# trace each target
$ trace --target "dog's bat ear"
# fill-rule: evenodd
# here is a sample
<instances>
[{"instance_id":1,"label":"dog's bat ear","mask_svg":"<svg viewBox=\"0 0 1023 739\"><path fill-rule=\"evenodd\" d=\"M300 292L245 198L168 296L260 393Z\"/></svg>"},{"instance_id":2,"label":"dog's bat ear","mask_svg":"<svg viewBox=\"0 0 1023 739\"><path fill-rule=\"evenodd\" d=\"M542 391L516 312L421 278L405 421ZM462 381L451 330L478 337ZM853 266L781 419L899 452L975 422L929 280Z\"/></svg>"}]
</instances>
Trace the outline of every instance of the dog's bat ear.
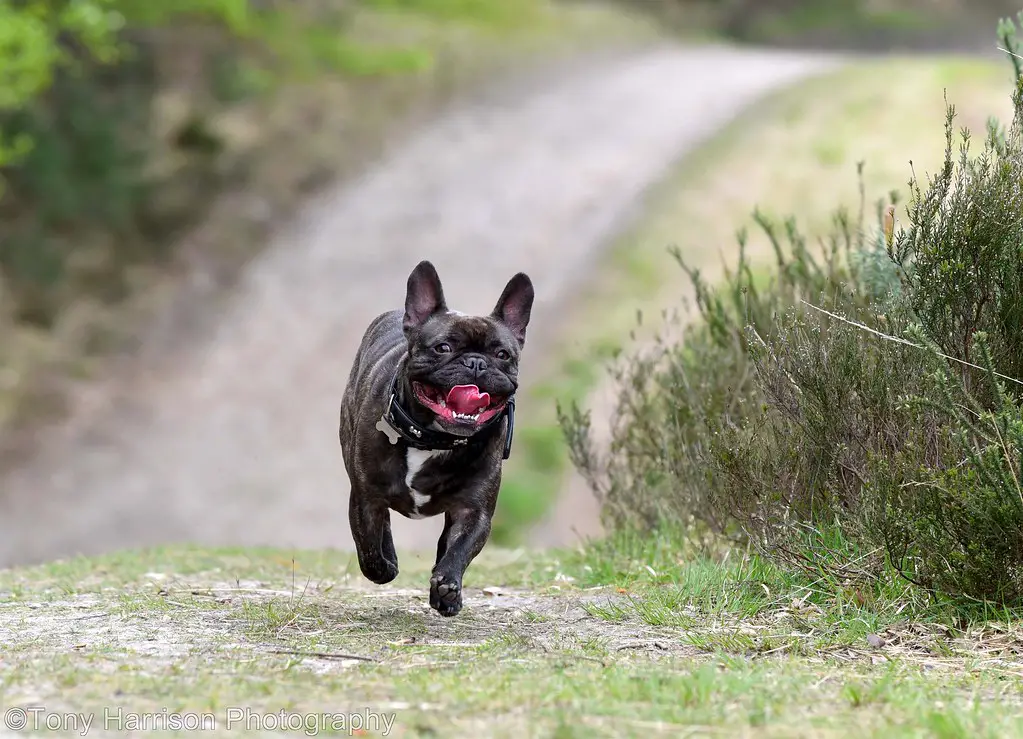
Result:
<instances>
[{"instance_id":1,"label":"dog's bat ear","mask_svg":"<svg viewBox=\"0 0 1023 739\"><path fill-rule=\"evenodd\" d=\"M534 289L530 279L525 273L517 273L507 284L493 311L492 316L506 325L513 333L521 346L524 345L526 329L530 319L531 310L534 299Z\"/></svg>"},{"instance_id":2,"label":"dog's bat ear","mask_svg":"<svg viewBox=\"0 0 1023 739\"><path fill-rule=\"evenodd\" d=\"M406 333L421 326L434 314L447 309L440 280L437 271L431 262L424 260L417 265L408 278L403 327Z\"/></svg>"}]
</instances>

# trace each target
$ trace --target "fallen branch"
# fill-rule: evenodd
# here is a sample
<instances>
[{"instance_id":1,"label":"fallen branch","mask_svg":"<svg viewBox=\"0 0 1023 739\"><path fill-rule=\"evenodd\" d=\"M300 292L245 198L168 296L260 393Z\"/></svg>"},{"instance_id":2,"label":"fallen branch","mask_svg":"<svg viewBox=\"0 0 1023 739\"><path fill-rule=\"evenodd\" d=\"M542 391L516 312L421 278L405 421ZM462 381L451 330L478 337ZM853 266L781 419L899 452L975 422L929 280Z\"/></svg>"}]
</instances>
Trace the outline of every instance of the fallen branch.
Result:
<instances>
[{"instance_id":1,"label":"fallen branch","mask_svg":"<svg viewBox=\"0 0 1023 739\"><path fill-rule=\"evenodd\" d=\"M380 661L375 658L349 654L341 653L322 652L282 649L274 649L270 651L275 654L300 656L307 657L327 659L345 659L369 662L375 662Z\"/></svg>"}]
</instances>

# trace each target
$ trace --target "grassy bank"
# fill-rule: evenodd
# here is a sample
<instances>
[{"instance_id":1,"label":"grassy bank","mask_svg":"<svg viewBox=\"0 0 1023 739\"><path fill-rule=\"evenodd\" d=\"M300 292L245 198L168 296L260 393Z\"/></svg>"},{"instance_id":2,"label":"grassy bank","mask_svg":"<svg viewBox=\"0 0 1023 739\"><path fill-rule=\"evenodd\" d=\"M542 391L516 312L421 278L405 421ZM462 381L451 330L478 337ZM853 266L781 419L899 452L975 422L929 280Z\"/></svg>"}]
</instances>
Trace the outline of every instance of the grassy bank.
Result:
<instances>
[{"instance_id":1,"label":"grassy bank","mask_svg":"<svg viewBox=\"0 0 1023 739\"><path fill-rule=\"evenodd\" d=\"M1004 613L982 622L976 614L907 601L895 586L867 594L843 589L840 584L787 577L737 551L722 562L686 561L678 544L651 545L619 540L584 551L527 555L519 551L489 549L468 572L466 609L453 620L429 612L424 590L429 562L402 557L403 573L392 588L366 585L349 555L283 551L170 549L78 560L0 573L0 637L6 647L0 669L0 705L10 721L11 709L41 706L50 714L84 713L96 716L95 735L119 734L117 722L103 725L104 715L209 715L217 719L216 735L255 735L275 718L228 726L240 709L260 717L283 712L299 723L324 712L362 721L373 714L394 721L390 736L456 735L561 737L678 735L888 737L1023 737L1018 691L1021 662L1016 614ZM351 735L336 723L323 734ZM360 735L383 735L368 724Z\"/></svg>"},{"instance_id":2,"label":"grassy bank","mask_svg":"<svg viewBox=\"0 0 1023 739\"><path fill-rule=\"evenodd\" d=\"M976 2L961 0L905 0L898 2L891 0L737 0L731 3L712 0L617 0L625 7L646 12L684 33L698 27L740 42L786 46L802 46L872 50L945 49L949 48L979 50L990 28L1003 16L1015 16L1020 6L1010 0L983 0Z\"/></svg>"},{"instance_id":3,"label":"grassy bank","mask_svg":"<svg viewBox=\"0 0 1023 739\"><path fill-rule=\"evenodd\" d=\"M603 368L619 347L650 338L666 311L681 311L690 291L689 281L667 249L674 246L712 283L734 259L736 230L750 228L749 258L766 265L773 254L769 242L752 226L754 208L780 219L792 213L810 238L827 234L836 204L856 210L860 201L857 165L862 160L868 207L891 191L900 191L904 203L911 161L920 174L936 172L944 147L943 115L946 95L959 111L958 123L982 135L989 115L1005 120L1011 111L1005 62L934 58L896 58L858 63L767 98L678 164L659 185L651 189L633 226L614 243L581 298L564 319L566 349L555 368L520 405L518 460L510 460L502 497L502 521L520 523L538 520L552 503L569 468L566 448L556 423L555 398L564 403L587 398L604 379Z\"/></svg>"}]
</instances>

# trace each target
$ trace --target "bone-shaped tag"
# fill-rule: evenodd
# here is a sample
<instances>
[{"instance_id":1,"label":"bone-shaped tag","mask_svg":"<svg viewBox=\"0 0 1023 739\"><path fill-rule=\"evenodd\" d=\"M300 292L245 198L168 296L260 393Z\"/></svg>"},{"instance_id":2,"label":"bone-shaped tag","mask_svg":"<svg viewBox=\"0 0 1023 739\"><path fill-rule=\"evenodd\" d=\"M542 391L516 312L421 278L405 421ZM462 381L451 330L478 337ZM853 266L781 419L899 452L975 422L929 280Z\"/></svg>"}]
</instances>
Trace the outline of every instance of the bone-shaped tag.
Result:
<instances>
[{"instance_id":1,"label":"bone-shaped tag","mask_svg":"<svg viewBox=\"0 0 1023 739\"><path fill-rule=\"evenodd\" d=\"M382 416L376 425L376 429L385 434L389 438L391 445L397 445L400 436L397 430Z\"/></svg>"}]
</instances>

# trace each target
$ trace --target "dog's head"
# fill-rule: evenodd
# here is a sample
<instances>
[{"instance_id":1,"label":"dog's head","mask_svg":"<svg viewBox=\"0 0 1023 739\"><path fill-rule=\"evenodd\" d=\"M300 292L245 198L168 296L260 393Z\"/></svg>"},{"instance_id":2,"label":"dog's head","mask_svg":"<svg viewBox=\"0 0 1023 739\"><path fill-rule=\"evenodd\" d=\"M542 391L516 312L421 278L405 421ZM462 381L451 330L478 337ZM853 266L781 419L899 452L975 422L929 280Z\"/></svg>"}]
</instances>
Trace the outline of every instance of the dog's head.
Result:
<instances>
[{"instance_id":1,"label":"dog's head","mask_svg":"<svg viewBox=\"0 0 1023 739\"><path fill-rule=\"evenodd\" d=\"M405 371L407 386L421 416L432 416L432 424L444 431L463 436L469 436L503 410L518 386L518 364L534 297L533 286L528 276L520 272L510 279L491 314L484 316L468 316L448 309L436 269L429 261L422 261L408 278L403 329L408 342L408 359Z\"/></svg>"}]
</instances>

